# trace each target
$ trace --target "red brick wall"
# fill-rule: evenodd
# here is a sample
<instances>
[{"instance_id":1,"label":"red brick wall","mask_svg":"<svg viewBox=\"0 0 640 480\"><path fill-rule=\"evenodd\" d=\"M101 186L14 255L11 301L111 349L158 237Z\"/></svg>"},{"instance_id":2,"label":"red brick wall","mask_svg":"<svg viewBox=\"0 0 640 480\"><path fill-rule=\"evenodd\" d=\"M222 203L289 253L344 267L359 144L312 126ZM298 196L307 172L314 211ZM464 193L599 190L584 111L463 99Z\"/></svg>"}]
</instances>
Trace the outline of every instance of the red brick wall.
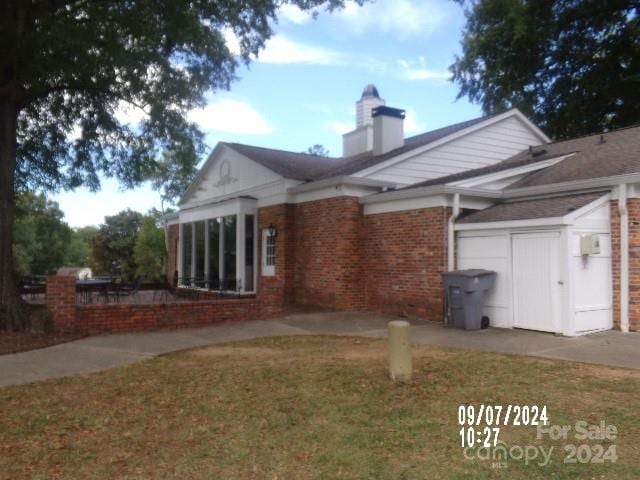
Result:
<instances>
[{"instance_id":1,"label":"red brick wall","mask_svg":"<svg viewBox=\"0 0 640 480\"><path fill-rule=\"evenodd\" d=\"M634 198L627 201L629 217L629 321L631 330L640 330L640 199ZM612 251L612 293L614 329L620 327L620 222L617 199L611 202L611 229Z\"/></svg>"},{"instance_id":2,"label":"red brick wall","mask_svg":"<svg viewBox=\"0 0 640 480\"><path fill-rule=\"evenodd\" d=\"M168 225L168 254L166 268L166 276L170 283L173 284L177 281L176 274L178 267L177 261L178 251L179 229L179 224Z\"/></svg>"},{"instance_id":3,"label":"red brick wall","mask_svg":"<svg viewBox=\"0 0 640 480\"><path fill-rule=\"evenodd\" d=\"M55 329L59 331L72 331L76 329L76 276L48 276L47 281L45 303L52 315L52 319Z\"/></svg>"},{"instance_id":4,"label":"red brick wall","mask_svg":"<svg viewBox=\"0 0 640 480\"><path fill-rule=\"evenodd\" d=\"M447 256L447 221L451 212L449 208L435 207L430 208L370 215L365 216L366 236L365 251L366 265L365 269L367 305L369 309L392 314L403 314L423 317L433 320L443 320L443 292L440 273L446 270Z\"/></svg>"},{"instance_id":5,"label":"red brick wall","mask_svg":"<svg viewBox=\"0 0 640 480\"><path fill-rule=\"evenodd\" d=\"M77 328L88 333L99 333L130 332L163 329L170 329L190 327L199 327L227 321L253 320L275 316L281 313L279 309L263 305L253 297L249 299L226 299L206 301L172 303L164 304L137 304L81 305L77 306Z\"/></svg>"},{"instance_id":6,"label":"red brick wall","mask_svg":"<svg viewBox=\"0 0 640 480\"><path fill-rule=\"evenodd\" d=\"M282 305L294 303L294 252L295 244L294 221L294 205L282 204L274 206L261 208L258 211L258 287L257 296L260 301L268 305ZM276 245L276 261L275 276L262 276L262 230L274 226L277 230Z\"/></svg>"},{"instance_id":7,"label":"red brick wall","mask_svg":"<svg viewBox=\"0 0 640 480\"><path fill-rule=\"evenodd\" d=\"M59 331L82 331L90 333L119 332L202 326L232 320L249 320L273 317L282 314L281 305L273 305L260 301L256 297L244 298L201 299L197 301L186 301L164 304L111 304L77 305L76 300L76 277L50 276L47 281L46 304L52 315L55 328Z\"/></svg>"},{"instance_id":8,"label":"red brick wall","mask_svg":"<svg viewBox=\"0 0 640 480\"><path fill-rule=\"evenodd\" d=\"M356 197L337 197L328 199L307 202L295 205L295 304L312 305L338 309L351 310L365 308L363 258L363 243L364 237L362 207Z\"/></svg>"}]
</instances>

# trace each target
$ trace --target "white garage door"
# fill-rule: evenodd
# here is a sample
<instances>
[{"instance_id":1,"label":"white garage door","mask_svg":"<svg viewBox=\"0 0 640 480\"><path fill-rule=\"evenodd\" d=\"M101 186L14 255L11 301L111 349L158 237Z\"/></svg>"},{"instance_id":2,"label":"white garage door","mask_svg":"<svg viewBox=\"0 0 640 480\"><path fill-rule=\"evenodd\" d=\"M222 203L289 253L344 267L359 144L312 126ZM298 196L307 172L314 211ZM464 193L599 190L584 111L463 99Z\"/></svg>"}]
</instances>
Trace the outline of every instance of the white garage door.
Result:
<instances>
[{"instance_id":1,"label":"white garage door","mask_svg":"<svg viewBox=\"0 0 640 480\"><path fill-rule=\"evenodd\" d=\"M560 332L560 290L562 286L560 275L560 232L542 232L526 234L512 234L514 322L514 327L551 332Z\"/></svg>"}]
</instances>

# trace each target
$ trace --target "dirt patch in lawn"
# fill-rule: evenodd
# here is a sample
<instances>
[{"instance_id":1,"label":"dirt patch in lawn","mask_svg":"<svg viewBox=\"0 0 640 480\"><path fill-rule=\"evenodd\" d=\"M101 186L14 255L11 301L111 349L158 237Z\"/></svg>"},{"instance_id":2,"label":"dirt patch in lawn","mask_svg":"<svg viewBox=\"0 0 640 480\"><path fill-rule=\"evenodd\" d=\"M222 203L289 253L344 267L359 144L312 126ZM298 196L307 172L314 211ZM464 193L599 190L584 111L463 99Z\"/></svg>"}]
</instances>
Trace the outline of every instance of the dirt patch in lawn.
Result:
<instances>
[{"instance_id":1,"label":"dirt patch in lawn","mask_svg":"<svg viewBox=\"0 0 640 480\"><path fill-rule=\"evenodd\" d=\"M233 356L248 357L252 358L270 356L282 354L282 351L277 349L258 347L243 347L221 346L212 346L210 347L202 348L191 351L190 354L194 356L203 357Z\"/></svg>"},{"instance_id":2,"label":"dirt patch in lawn","mask_svg":"<svg viewBox=\"0 0 640 480\"><path fill-rule=\"evenodd\" d=\"M87 336L84 334L70 334L56 333L52 334L24 332L4 332L0 331L0 355L5 354L9 354L32 350L42 348L75 340Z\"/></svg>"}]
</instances>

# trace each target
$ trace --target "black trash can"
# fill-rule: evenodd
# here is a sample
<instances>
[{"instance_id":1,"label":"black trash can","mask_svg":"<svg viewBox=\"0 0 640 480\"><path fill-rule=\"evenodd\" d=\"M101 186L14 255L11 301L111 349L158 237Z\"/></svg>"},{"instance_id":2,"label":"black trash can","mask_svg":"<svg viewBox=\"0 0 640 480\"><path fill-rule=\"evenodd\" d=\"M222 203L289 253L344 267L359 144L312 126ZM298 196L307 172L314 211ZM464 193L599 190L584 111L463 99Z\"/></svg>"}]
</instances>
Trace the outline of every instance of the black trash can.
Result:
<instances>
[{"instance_id":1,"label":"black trash can","mask_svg":"<svg viewBox=\"0 0 640 480\"><path fill-rule=\"evenodd\" d=\"M483 325L482 309L487 291L495 284L496 272L482 269L468 269L446 272L442 273L443 284L447 296L448 314L448 325L467 330L478 330L489 325Z\"/></svg>"}]
</instances>

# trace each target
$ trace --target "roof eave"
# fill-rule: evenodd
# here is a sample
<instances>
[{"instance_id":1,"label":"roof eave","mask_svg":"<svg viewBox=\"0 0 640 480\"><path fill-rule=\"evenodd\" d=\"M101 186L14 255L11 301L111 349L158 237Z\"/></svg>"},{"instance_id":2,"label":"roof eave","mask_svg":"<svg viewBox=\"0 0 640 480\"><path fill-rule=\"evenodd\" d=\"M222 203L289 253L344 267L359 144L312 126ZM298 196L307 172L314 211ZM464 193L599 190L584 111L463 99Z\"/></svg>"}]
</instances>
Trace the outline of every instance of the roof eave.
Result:
<instances>
[{"instance_id":1,"label":"roof eave","mask_svg":"<svg viewBox=\"0 0 640 480\"><path fill-rule=\"evenodd\" d=\"M379 188L395 188L397 184L389 182L350 176L346 175L347 176L338 176L320 180L309 182L290 188L288 193L299 193L311 191L323 188L341 185L348 185L368 187Z\"/></svg>"},{"instance_id":2,"label":"roof eave","mask_svg":"<svg viewBox=\"0 0 640 480\"><path fill-rule=\"evenodd\" d=\"M640 183L640 173L632 173L630 174L625 174L564 182L527 187L523 187L511 189L503 190L502 195L504 199L530 197L542 194L560 193L582 191L607 187L613 187L622 184Z\"/></svg>"},{"instance_id":3,"label":"roof eave","mask_svg":"<svg viewBox=\"0 0 640 480\"><path fill-rule=\"evenodd\" d=\"M366 204L372 204L397 200L404 200L434 195L451 194L458 194L475 197L494 199L498 199L502 197L502 192L493 190L450 186L444 185L436 185L434 186L420 187L412 189L403 189L380 193L366 197L360 198L361 203Z\"/></svg>"}]
</instances>

